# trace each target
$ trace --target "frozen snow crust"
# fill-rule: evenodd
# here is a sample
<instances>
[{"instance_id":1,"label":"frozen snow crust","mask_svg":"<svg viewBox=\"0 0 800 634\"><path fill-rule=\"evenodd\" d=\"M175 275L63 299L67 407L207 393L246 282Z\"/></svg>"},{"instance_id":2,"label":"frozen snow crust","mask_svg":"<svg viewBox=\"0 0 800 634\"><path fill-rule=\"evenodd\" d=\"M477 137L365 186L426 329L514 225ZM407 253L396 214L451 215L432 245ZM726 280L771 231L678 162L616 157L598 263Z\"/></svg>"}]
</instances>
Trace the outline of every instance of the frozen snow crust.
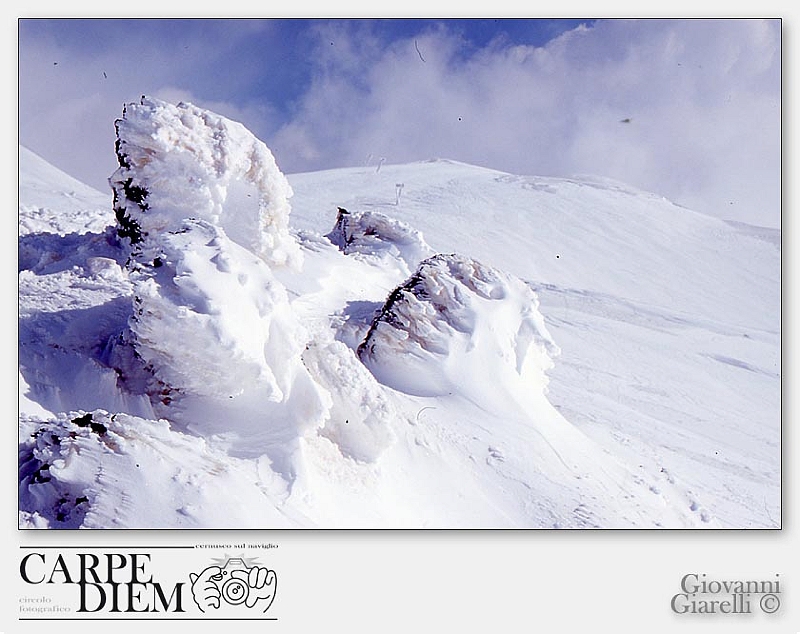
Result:
<instances>
[{"instance_id":1,"label":"frozen snow crust","mask_svg":"<svg viewBox=\"0 0 800 634\"><path fill-rule=\"evenodd\" d=\"M708 527L768 525L779 512L779 480L774 452L780 434L769 423L777 376L770 371L776 339L760 312L736 312L737 323L725 322L728 297L698 292L692 283L727 287L728 256L744 263L729 282L769 306L773 291L752 282L768 278L781 242L744 227L713 221L618 184L526 179L445 161L294 176L291 188L266 147L238 123L192 106L145 99L127 106L117 125L120 167L110 178L114 200L81 185L20 147L20 526L40 528L247 528ZM680 283L660 260L674 224L695 266L715 271ZM635 275L645 275L655 288L620 285L620 274L607 275L622 246L641 254ZM580 287L577 246L587 249L595 279ZM753 421L749 427L728 422L740 410ZM555 267L550 244L558 246L566 267ZM559 223L535 216L558 206ZM666 349L679 354L675 370L662 358ZM404 199L391 195L396 182L405 182ZM681 310L653 301L668 296Z\"/></svg>"}]
</instances>

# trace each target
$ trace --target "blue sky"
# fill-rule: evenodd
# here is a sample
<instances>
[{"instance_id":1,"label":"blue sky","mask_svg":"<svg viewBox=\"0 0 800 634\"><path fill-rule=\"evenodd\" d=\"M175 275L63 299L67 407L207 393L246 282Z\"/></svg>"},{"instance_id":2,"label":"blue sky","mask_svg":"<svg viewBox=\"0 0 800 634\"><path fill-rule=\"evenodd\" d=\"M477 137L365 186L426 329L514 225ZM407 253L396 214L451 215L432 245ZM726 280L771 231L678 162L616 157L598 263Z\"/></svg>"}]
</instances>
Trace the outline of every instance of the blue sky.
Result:
<instances>
[{"instance_id":1,"label":"blue sky","mask_svg":"<svg viewBox=\"0 0 800 634\"><path fill-rule=\"evenodd\" d=\"M662 195L698 211L762 225L779 226L781 154L781 22L774 20L597 20L573 19L332 20L292 19L20 20L19 25L19 142L90 185L107 191L106 179L115 168L113 120L121 115L123 104L146 94L170 101L188 101L242 122L271 148L282 170L288 173L364 164L371 156L395 163L444 157L515 173L566 177L587 174L610 177Z\"/></svg>"}]
</instances>

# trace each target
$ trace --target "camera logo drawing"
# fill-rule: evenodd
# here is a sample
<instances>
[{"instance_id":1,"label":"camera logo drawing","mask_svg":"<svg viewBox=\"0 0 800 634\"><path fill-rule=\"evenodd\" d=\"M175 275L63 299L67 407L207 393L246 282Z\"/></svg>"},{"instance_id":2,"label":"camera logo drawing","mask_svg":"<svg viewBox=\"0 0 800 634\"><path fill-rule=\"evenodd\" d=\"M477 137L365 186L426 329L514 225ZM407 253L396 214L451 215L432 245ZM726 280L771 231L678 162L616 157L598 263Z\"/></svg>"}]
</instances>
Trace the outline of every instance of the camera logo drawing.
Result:
<instances>
[{"instance_id":1,"label":"camera logo drawing","mask_svg":"<svg viewBox=\"0 0 800 634\"><path fill-rule=\"evenodd\" d=\"M241 606L254 609L262 613L267 612L275 597L277 580L275 572L256 564L248 565L242 558L229 558L222 567L214 565L208 567L198 574L190 572L191 589L194 602L202 612L219 609L226 606Z\"/></svg>"}]
</instances>

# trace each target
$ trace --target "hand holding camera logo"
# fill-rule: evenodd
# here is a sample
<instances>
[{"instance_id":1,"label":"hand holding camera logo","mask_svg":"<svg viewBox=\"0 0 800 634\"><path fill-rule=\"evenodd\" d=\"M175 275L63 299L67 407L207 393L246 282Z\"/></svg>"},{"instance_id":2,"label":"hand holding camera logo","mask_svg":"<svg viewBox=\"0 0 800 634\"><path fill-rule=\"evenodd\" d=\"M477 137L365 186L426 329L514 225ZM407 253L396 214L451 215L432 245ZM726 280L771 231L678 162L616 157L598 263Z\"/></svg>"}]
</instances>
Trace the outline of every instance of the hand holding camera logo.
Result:
<instances>
[{"instance_id":1,"label":"hand holding camera logo","mask_svg":"<svg viewBox=\"0 0 800 634\"><path fill-rule=\"evenodd\" d=\"M199 574L190 573L189 577L192 584L192 593L194 601L202 612L212 608L219 609L224 602L232 606L244 605L248 608L256 607L260 612L266 612L274 601L277 584L276 573L264 567L254 565L249 568L241 558L230 558L223 568L212 566L208 567Z\"/></svg>"}]
</instances>

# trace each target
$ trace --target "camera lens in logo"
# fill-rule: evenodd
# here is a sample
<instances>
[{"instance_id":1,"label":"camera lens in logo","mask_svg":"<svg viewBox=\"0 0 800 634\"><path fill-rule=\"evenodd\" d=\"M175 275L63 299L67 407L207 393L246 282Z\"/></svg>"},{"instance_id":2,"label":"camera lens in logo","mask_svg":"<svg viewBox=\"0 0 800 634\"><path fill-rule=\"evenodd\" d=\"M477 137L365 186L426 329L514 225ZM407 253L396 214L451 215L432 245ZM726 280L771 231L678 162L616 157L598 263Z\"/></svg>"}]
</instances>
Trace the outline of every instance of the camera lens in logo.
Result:
<instances>
[{"instance_id":1,"label":"camera lens in logo","mask_svg":"<svg viewBox=\"0 0 800 634\"><path fill-rule=\"evenodd\" d=\"M221 593L223 597L229 604L236 605L244 603L248 595L248 587L241 579L233 578L229 578L223 585Z\"/></svg>"}]
</instances>

